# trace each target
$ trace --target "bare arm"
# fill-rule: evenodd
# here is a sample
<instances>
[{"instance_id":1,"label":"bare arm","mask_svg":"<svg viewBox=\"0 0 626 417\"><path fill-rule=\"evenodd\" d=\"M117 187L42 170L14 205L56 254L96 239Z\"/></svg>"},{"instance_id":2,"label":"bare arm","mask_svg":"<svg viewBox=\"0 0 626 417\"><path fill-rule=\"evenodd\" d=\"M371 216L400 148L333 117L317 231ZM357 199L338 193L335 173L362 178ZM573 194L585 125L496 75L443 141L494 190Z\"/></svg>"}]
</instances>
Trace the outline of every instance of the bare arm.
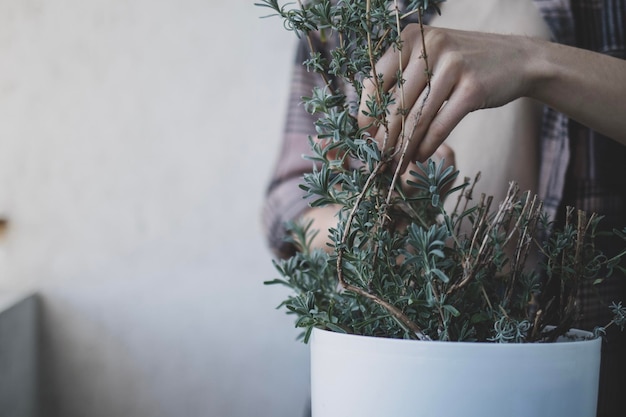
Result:
<instances>
[{"instance_id":1,"label":"bare arm","mask_svg":"<svg viewBox=\"0 0 626 417\"><path fill-rule=\"evenodd\" d=\"M626 145L626 61L594 52L547 42L537 42L536 51L534 75L528 95L562 112L581 123L621 143Z\"/></svg>"}]
</instances>

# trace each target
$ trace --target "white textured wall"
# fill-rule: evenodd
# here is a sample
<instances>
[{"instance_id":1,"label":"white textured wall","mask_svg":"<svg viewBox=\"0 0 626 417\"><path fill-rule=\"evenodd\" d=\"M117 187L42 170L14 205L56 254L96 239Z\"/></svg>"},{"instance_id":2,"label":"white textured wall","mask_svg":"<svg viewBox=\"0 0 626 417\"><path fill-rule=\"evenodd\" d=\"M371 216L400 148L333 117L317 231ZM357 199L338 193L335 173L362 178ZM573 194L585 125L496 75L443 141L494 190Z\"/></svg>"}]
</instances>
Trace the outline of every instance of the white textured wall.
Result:
<instances>
[{"instance_id":1,"label":"white textured wall","mask_svg":"<svg viewBox=\"0 0 626 417\"><path fill-rule=\"evenodd\" d=\"M42 295L42 365L43 417L289 416L300 415L308 385L307 348L295 342L290 318L273 309L280 299L278 290L261 286L261 281L275 276L259 232L259 208L281 129L294 36L284 31L279 21L257 19L266 12L248 2L205 0L5 0L0 2L0 214L10 220L7 232L0 237L0 291L35 287Z\"/></svg>"}]
</instances>

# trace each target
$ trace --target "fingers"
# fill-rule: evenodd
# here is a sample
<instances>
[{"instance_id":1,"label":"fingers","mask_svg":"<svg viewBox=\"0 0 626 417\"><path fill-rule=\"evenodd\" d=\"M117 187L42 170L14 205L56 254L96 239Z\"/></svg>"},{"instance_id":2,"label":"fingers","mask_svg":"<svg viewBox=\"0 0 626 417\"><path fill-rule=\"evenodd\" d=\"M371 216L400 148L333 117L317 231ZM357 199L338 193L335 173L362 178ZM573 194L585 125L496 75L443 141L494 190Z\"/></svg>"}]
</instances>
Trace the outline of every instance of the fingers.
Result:
<instances>
[{"instance_id":1,"label":"fingers","mask_svg":"<svg viewBox=\"0 0 626 417\"><path fill-rule=\"evenodd\" d=\"M383 75L381 91L390 92L394 101L389 107L385 126L374 125L375 119L362 113L368 111L367 102L377 100L377 88L375 79L364 80L358 117L358 123L362 128L371 125L368 131L385 151L395 148L393 169L401 162L400 170L405 171L410 161L424 161L433 154L463 117L485 104L475 103L481 92L475 88L466 65L463 53L467 48L450 48L451 39L448 33L428 29L426 41L429 54L429 69L432 73L429 88L426 62L421 55L421 34L415 30L407 34L401 55L393 49L384 54L376 65L376 72ZM400 88L397 81L398 67L401 67L404 80Z\"/></svg>"},{"instance_id":2,"label":"fingers","mask_svg":"<svg viewBox=\"0 0 626 417\"><path fill-rule=\"evenodd\" d=\"M453 91L456 80L456 75L452 71L437 70L431 79L431 83L430 87L425 86L428 80L424 81L424 86L419 91L419 97L414 101L411 109L406 119L405 130L406 140L410 141L406 145L406 156L402 163L401 170L405 170L410 160L422 162L432 155L439 146L443 140L436 142L440 139L427 135L442 108Z\"/></svg>"},{"instance_id":3,"label":"fingers","mask_svg":"<svg viewBox=\"0 0 626 417\"><path fill-rule=\"evenodd\" d=\"M400 90L397 87L397 73L400 68L404 73L407 65L416 65L412 62L420 60L411 59L411 52L414 52L412 48L407 48L401 53L395 48L389 48L375 64L375 70L377 75L383 74L382 81L381 91L387 92L392 91L395 103L391 105L389 114L393 119L403 101L399 95ZM378 92L377 91L378 78L373 75L371 77L363 81L363 89L360 102L359 111L357 118L359 126L365 127L375 122L374 118L363 113L369 111L367 101L376 101ZM371 136L377 136L377 126L373 126L369 129ZM394 143L388 144L393 147L397 133L395 135L389 134L389 137L394 139ZM404 76L405 81L408 78ZM416 87L416 91L420 91ZM405 92L408 89L404 88Z\"/></svg>"},{"instance_id":4,"label":"fingers","mask_svg":"<svg viewBox=\"0 0 626 417\"><path fill-rule=\"evenodd\" d=\"M389 122L390 128L390 135L395 134L403 141L410 140L406 145L406 153L400 169L405 171L410 161L416 161L423 162L435 153L452 131L467 114L481 106L474 101L480 96L470 82L461 80L462 68L454 59L446 59L436 65L431 80L430 88L426 86L427 80L425 73L420 77L415 74L421 66L417 65L412 71L407 67L407 81L405 91L405 101L412 104L411 109L405 120L404 132L400 132L402 128L401 116L396 114ZM381 129L378 130L377 139L381 138ZM396 155L396 161L399 162L400 155Z\"/></svg>"},{"instance_id":5,"label":"fingers","mask_svg":"<svg viewBox=\"0 0 626 417\"><path fill-rule=\"evenodd\" d=\"M433 155L439 160L445 161L444 167L446 168L449 166L456 166L455 153L451 147L444 143L442 143L436 150Z\"/></svg>"},{"instance_id":6,"label":"fingers","mask_svg":"<svg viewBox=\"0 0 626 417\"><path fill-rule=\"evenodd\" d=\"M361 98L359 110L357 117L359 126L364 127L375 122L375 118L365 114L365 112L370 112L368 105L368 101L376 101L378 93L377 85L378 83L377 75L371 73L371 76L363 81L363 90L361 94ZM396 82L395 75L398 66L397 53L395 50L388 50L376 64L376 73L385 75L383 79L382 91L389 91Z\"/></svg>"},{"instance_id":7,"label":"fingers","mask_svg":"<svg viewBox=\"0 0 626 417\"><path fill-rule=\"evenodd\" d=\"M464 92L465 88L456 87L452 92L449 97L436 113L430 121L423 121L428 124L425 132L419 132L411 138L415 143L415 150L412 156L419 161L424 161L436 152L453 130L467 114L475 109L468 97L472 97L471 94Z\"/></svg>"},{"instance_id":8,"label":"fingers","mask_svg":"<svg viewBox=\"0 0 626 417\"><path fill-rule=\"evenodd\" d=\"M388 121L388 136L391 138L398 138L397 141L402 147L403 142L410 138L411 129L411 124L408 118L404 118L408 123L403 123L403 113L410 112L419 101L419 97L424 90L428 82L425 65L423 59L414 59L409 61L403 72L404 82L402 88L395 87L393 91L395 103L391 106ZM379 128L376 134L377 139L381 144L385 133L383 128Z\"/></svg>"}]
</instances>

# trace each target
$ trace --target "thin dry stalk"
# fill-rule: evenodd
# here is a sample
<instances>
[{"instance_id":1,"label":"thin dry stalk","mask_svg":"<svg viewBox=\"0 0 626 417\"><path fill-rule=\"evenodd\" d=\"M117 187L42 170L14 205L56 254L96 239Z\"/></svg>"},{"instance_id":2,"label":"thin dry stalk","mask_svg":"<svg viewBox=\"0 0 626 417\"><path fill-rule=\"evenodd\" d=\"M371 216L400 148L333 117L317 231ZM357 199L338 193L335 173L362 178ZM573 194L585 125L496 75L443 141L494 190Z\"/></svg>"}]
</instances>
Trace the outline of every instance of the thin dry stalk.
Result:
<instances>
[{"instance_id":1,"label":"thin dry stalk","mask_svg":"<svg viewBox=\"0 0 626 417\"><path fill-rule=\"evenodd\" d=\"M399 322L405 327L411 331L411 335L420 340L427 340L430 338L423 333L422 329L409 319L402 311L376 295L356 286L349 284L345 279L343 267L343 261L345 254L345 247L356 212L375 179L382 171L385 166L384 160L377 164L375 168L368 178L362 192L357 197L355 204L347 218L345 227L337 257L337 272L340 285L346 290L353 292L371 300L385 309ZM370 33L368 33L368 44L370 63L372 69L377 101L381 104L380 87L376 71L372 41ZM391 193L387 198L387 204L379 208L381 212L379 217L380 225L377 227L384 227L387 219L385 212L390 201ZM388 139L388 125L384 114L381 122L385 130L385 137L383 143L384 150ZM371 18L371 0L367 0L366 9L368 20ZM393 188L398 176L394 176L390 189L390 194ZM396 13L399 14L399 9L396 9ZM397 23L399 26L399 19Z\"/></svg>"},{"instance_id":2,"label":"thin dry stalk","mask_svg":"<svg viewBox=\"0 0 626 417\"><path fill-rule=\"evenodd\" d=\"M476 255L472 257L473 248L468 253L468 257L463 263L463 277L460 282L453 285L448 289L447 294L449 295L467 286L476 276L483 266L491 264L492 260L493 246L489 243L493 240L494 230L499 230L503 225L513 207L518 191L516 184L511 183L508 190L507 195L501 204L492 221L484 229L482 233L482 241ZM488 217L488 210L486 210L481 218L481 222ZM476 240L474 235L472 242L472 247Z\"/></svg>"}]
</instances>

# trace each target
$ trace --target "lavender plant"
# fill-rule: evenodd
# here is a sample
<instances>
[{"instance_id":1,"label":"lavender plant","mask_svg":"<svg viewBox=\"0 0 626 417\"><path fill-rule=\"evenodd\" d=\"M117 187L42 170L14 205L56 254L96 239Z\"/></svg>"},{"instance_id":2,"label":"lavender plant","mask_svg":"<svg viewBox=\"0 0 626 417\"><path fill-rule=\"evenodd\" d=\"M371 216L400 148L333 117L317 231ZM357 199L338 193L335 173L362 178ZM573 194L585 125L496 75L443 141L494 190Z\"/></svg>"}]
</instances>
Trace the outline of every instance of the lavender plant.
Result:
<instances>
[{"instance_id":1,"label":"lavender plant","mask_svg":"<svg viewBox=\"0 0 626 417\"><path fill-rule=\"evenodd\" d=\"M422 29L425 13L439 12L437 0L412 0L403 5L396 1L368 0L318 0L286 6L275 0L264 0L259 4L281 17L286 28L307 39L311 55L303 64L311 71L319 73L325 87L315 89L303 101L307 111L320 116L316 123L317 139L310 138L313 170L304 176L302 185L313 206L337 206L337 225L329 231L332 246L326 251L311 248L311 224L290 224L291 238L299 251L291 258L274 262L281 277L266 283L287 285L294 292L280 305L297 316L296 326L303 328L305 342L315 327L339 332L396 338L456 341L530 342L554 339L567 331L578 317L578 294L584 282L600 282L619 269L626 250L609 259L594 247L600 217L569 209L565 228L556 231L543 213L541 201L511 184L506 197L496 208L490 196L473 197L473 182L466 178L456 187L458 171L431 160L409 173L413 179L402 185L399 172L404 163L406 146L418 119L410 120L400 102L398 112L404 119L399 141L389 149L383 149L368 133L370 126L358 127L354 111L359 106L345 95L350 88L360 97L364 79L374 82L377 92L367 99L366 112L376 126L388 130L387 118L395 98L382 88L382 80L376 69L376 61L390 47L402 52L401 32L404 26L412 21ZM609 325L625 326L626 309L619 302L611 305L615 318ZM327 54L315 49L314 36L334 45ZM455 194L458 202L452 213L444 210L443 201ZM405 80L400 67L396 76L401 98ZM430 82L427 50L423 44L422 56ZM558 281L556 294L545 290L549 284ZM540 261L532 265L528 261L535 252ZM618 234L626 241L626 229ZM424 101L428 100L429 81Z\"/></svg>"}]
</instances>

